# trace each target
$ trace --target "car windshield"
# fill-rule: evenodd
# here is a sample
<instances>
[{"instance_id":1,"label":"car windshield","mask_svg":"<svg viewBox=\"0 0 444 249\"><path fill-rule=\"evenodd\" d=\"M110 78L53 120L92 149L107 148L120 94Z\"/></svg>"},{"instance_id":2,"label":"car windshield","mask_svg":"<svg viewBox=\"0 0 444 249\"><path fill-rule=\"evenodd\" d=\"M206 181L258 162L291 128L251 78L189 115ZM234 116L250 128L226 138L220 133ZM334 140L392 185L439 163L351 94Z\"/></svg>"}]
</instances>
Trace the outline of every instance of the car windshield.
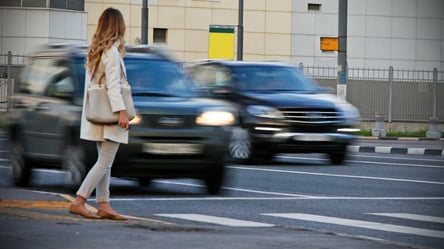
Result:
<instances>
[{"instance_id":1,"label":"car windshield","mask_svg":"<svg viewBox=\"0 0 444 249\"><path fill-rule=\"evenodd\" d=\"M311 92L319 89L319 86L313 81L299 73L295 68L282 66L246 66L244 67L239 67L233 68L233 74L232 76L237 86L240 91L307 91Z\"/></svg>"},{"instance_id":2,"label":"car windshield","mask_svg":"<svg viewBox=\"0 0 444 249\"><path fill-rule=\"evenodd\" d=\"M125 64L130 85L131 83L132 91L134 96L173 96L188 97L192 94L188 85L188 79L181 69L179 65L174 62L163 60L149 60L137 58L125 58Z\"/></svg>"},{"instance_id":3,"label":"car windshield","mask_svg":"<svg viewBox=\"0 0 444 249\"><path fill-rule=\"evenodd\" d=\"M133 96L170 96L189 97L192 93L188 88L189 80L181 70L180 66L174 62L163 60L158 60L139 58L131 58L125 57L125 65L128 77L128 80L132 88L132 92ZM77 79L81 80L78 82L83 82L85 78L85 57L79 57L75 59L75 72ZM80 93L83 94L84 84L80 84Z\"/></svg>"}]
</instances>

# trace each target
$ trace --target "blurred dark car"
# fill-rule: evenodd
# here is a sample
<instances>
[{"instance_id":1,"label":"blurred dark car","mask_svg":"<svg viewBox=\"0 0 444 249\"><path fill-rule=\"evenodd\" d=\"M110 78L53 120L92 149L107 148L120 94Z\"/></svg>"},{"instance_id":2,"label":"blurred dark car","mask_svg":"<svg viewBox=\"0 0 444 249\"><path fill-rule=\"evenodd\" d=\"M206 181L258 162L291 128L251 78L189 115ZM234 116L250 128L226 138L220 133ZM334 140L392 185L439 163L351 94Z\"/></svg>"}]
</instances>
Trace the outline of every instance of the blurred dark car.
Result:
<instances>
[{"instance_id":1,"label":"blurred dark car","mask_svg":"<svg viewBox=\"0 0 444 249\"><path fill-rule=\"evenodd\" d=\"M218 192L223 182L225 162L232 128L237 122L237 109L223 101L194 97L190 85L190 80L183 71L181 65L175 61L162 49L146 46L132 46L126 48L125 62L138 116L131 123L129 144L120 146L112 171L112 176L136 179L143 186L148 185L153 178L196 178L205 181L208 192L214 194ZM94 164L96 157L96 144L79 139L81 109L84 90L86 48L54 45L33 55L30 63L21 72L15 86L15 93L12 98L13 108L8 128L8 132L11 143L10 150L10 162L15 183L19 185L30 184L32 168L51 168L67 170L70 184L76 186L81 182L89 168Z\"/></svg>"},{"instance_id":2,"label":"blurred dark car","mask_svg":"<svg viewBox=\"0 0 444 249\"><path fill-rule=\"evenodd\" d=\"M233 140L230 146L230 154L233 159L243 162L251 161L256 159L269 160L277 153L327 153L333 164L343 164L347 154L347 146L356 138L352 133L357 131L356 126L360 118L358 110L353 106L345 101L329 93L315 82L302 74L298 69L291 65L275 62L250 62L215 60L210 60L190 63L184 66L194 81L196 91L202 96L226 100L236 105L240 113L241 128L236 129L233 133Z\"/></svg>"}]
</instances>

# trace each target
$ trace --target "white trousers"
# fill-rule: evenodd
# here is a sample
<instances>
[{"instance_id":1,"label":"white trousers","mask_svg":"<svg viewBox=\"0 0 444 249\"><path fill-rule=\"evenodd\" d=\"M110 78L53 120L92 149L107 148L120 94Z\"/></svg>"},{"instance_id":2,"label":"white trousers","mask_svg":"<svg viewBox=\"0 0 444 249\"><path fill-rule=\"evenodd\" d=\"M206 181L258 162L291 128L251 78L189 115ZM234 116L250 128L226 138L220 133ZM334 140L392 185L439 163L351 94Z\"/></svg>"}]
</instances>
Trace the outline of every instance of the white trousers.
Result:
<instances>
[{"instance_id":1,"label":"white trousers","mask_svg":"<svg viewBox=\"0 0 444 249\"><path fill-rule=\"evenodd\" d=\"M101 142L97 142L98 158L96 162L89 172L85 178L76 194L85 198L88 199L91 195L95 188L96 191L96 202L109 202L110 194L109 190L111 175L111 168L115 158L118 149L120 144L109 140Z\"/></svg>"}]
</instances>

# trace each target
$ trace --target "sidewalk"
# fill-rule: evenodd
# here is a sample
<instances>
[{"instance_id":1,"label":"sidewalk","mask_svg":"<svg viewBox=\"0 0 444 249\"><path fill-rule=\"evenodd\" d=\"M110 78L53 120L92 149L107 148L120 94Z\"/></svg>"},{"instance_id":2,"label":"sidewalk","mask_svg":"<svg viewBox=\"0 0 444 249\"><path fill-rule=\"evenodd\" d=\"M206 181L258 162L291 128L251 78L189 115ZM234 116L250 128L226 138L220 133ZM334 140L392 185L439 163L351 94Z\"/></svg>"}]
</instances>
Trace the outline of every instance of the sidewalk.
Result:
<instances>
[{"instance_id":1,"label":"sidewalk","mask_svg":"<svg viewBox=\"0 0 444 249\"><path fill-rule=\"evenodd\" d=\"M436 140L427 139L419 138L408 138L404 137L398 138L389 138L367 137L361 136L353 145L349 146L349 150L353 152L374 153L400 154L417 155L444 156L444 139Z\"/></svg>"}]
</instances>

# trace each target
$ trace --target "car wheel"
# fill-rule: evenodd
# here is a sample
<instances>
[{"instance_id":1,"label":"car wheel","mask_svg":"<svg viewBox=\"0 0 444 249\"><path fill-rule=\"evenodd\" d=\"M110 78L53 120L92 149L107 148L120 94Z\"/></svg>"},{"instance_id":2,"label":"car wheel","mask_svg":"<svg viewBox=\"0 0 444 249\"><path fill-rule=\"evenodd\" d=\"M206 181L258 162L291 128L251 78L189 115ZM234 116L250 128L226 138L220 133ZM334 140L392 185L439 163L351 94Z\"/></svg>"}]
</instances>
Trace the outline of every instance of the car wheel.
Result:
<instances>
[{"instance_id":1,"label":"car wheel","mask_svg":"<svg viewBox=\"0 0 444 249\"><path fill-rule=\"evenodd\" d=\"M251 138L250 134L248 130L240 127L237 127L233 129L232 134L230 140L229 149L229 153L230 159L237 161L247 161L251 158L252 154L252 149Z\"/></svg>"},{"instance_id":2,"label":"car wheel","mask_svg":"<svg viewBox=\"0 0 444 249\"><path fill-rule=\"evenodd\" d=\"M138 182L141 187L147 187L151 185L152 181L152 179L150 178L138 178Z\"/></svg>"},{"instance_id":3,"label":"car wheel","mask_svg":"<svg viewBox=\"0 0 444 249\"><path fill-rule=\"evenodd\" d=\"M22 142L17 137L11 141L9 157L10 164L12 171L12 176L14 183L18 186L25 186L29 185L31 178L32 173L32 169L29 164L28 160L24 157L24 150Z\"/></svg>"},{"instance_id":4,"label":"car wheel","mask_svg":"<svg viewBox=\"0 0 444 249\"><path fill-rule=\"evenodd\" d=\"M330 159L331 163L335 165L339 165L343 164L346 158L347 153L346 152L346 147L340 151L334 152L328 154Z\"/></svg>"},{"instance_id":5,"label":"car wheel","mask_svg":"<svg viewBox=\"0 0 444 249\"><path fill-rule=\"evenodd\" d=\"M257 153L254 153L254 158L255 158L260 161L269 161L273 160L274 156L275 156L275 152L270 149L266 150L258 150Z\"/></svg>"},{"instance_id":6,"label":"car wheel","mask_svg":"<svg viewBox=\"0 0 444 249\"><path fill-rule=\"evenodd\" d=\"M62 164L64 169L67 171L67 180L68 184L72 186L76 186L80 185L87 172L86 158L85 153L83 149L80 145L67 145L64 151Z\"/></svg>"},{"instance_id":7,"label":"car wheel","mask_svg":"<svg viewBox=\"0 0 444 249\"><path fill-rule=\"evenodd\" d=\"M212 167L212 170L208 172L208 175L204 178L208 193L213 195L218 194L222 186L224 179L225 169L224 165L219 164Z\"/></svg>"}]
</instances>

